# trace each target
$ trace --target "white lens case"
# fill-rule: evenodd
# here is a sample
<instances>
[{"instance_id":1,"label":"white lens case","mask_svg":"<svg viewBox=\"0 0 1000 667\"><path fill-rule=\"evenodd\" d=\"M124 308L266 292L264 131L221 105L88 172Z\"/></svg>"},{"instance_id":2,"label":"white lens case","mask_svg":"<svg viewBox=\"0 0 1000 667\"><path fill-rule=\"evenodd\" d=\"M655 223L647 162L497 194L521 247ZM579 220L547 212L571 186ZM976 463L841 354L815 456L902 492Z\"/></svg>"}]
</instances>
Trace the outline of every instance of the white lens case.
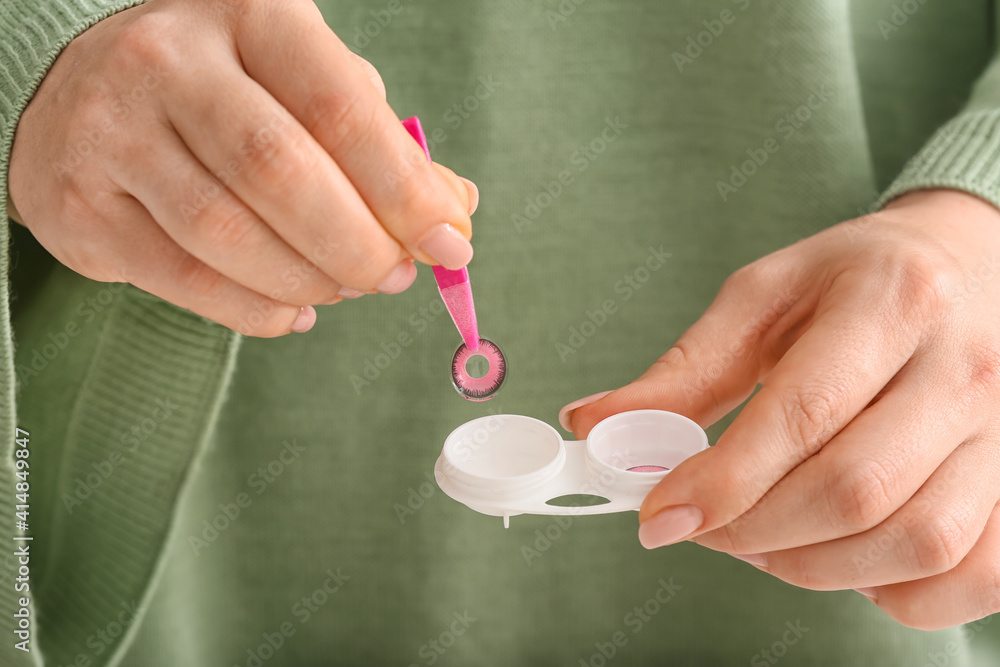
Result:
<instances>
[{"instance_id":1,"label":"white lens case","mask_svg":"<svg viewBox=\"0 0 1000 667\"><path fill-rule=\"evenodd\" d=\"M435 468L435 481L448 496L483 514L504 517L505 527L510 516L521 514L556 515L586 515L638 510L644 498L669 471L691 456L709 447L706 433L695 422L678 414L656 410L638 410L614 415L596 425L585 441L564 441L556 430L542 421L519 415L493 415L472 420L455 429L447 438ZM603 504L575 506L551 505L549 501L572 495L601 496L609 501Z\"/></svg>"}]
</instances>

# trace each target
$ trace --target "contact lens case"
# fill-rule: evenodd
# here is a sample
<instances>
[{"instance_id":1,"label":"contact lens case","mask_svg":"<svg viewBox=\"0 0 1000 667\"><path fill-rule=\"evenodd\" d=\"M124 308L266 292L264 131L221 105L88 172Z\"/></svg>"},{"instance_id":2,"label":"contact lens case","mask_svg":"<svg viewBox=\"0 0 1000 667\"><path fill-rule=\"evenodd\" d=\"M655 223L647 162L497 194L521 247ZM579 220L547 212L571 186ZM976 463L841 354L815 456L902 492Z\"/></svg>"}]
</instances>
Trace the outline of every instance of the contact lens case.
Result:
<instances>
[{"instance_id":1,"label":"contact lens case","mask_svg":"<svg viewBox=\"0 0 1000 667\"><path fill-rule=\"evenodd\" d=\"M587 515L638 510L645 496L674 468L687 458L709 447L707 435L699 425L682 415L658 410L637 410L614 415L596 424L585 441L565 441L554 428L542 421L525 416L499 414L479 418L461 425L447 437L434 469L437 484L448 496L483 514L504 517L505 526L509 525L509 517L520 514L555 515ZM570 506L551 504L553 500L572 495L598 496L608 502L592 505Z\"/></svg>"}]
</instances>

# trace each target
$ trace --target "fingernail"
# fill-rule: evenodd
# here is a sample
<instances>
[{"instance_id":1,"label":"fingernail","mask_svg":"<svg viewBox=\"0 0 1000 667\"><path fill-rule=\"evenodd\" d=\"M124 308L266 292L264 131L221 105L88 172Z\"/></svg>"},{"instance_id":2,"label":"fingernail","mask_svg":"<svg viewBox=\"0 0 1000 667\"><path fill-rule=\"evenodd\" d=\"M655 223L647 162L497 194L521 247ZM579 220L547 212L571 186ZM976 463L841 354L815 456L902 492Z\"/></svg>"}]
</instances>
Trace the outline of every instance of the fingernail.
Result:
<instances>
[{"instance_id":1,"label":"fingernail","mask_svg":"<svg viewBox=\"0 0 1000 667\"><path fill-rule=\"evenodd\" d=\"M468 191L469 203L469 209L468 213L471 217L478 208L480 197L478 187L470 180L463 177L459 177L464 183Z\"/></svg>"},{"instance_id":2,"label":"fingernail","mask_svg":"<svg viewBox=\"0 0 1000 667\"><path fill-rule=\"evenodd\" d=\"M342 287L338 292L338 296L341 297L351 299L359 298L365 295L363 292L346 287Z\"/></svg>"},{"instance_id":3,"label":"fingernail","mask_svg":"<svg viewBox=\"0 0 1000 667\"><path fill-rule=\"evenodd\" d=\"M758 567L767 568L768 566L768 560L766 554L762 553L756 554L730 554L735 558L751 564Z\"/></svg>"},{"instance_id":4,"label":"fingernail","mask_svg":"<svg viewBox=\"0 0 1000 667\"><path fill-rule=\"evenodd\" d=\"M697 530L703 524L704 516L700 509L692 505L683 505L666 508L641 524L638 531L639 542L647 549L652 549L668 545L682 540Z\"/></svg>"},{"instance_id":5,"label":"fingernail","mask_svg":"<svg viewBox=\"0 0 1000 667\"><path fill-rule=\"evenodd\" d=\"M869 599L873 603L877 604L878 597L876 589L873 587L863 587L854 589Z\"/></svg>"},{"instance_id":6,"label":"fingernail","mask_svg":"<svg viewBox=\"0 0 1000 667\"><path fill-rule=\"evenodd\" d=\"M419 249L428 255L436 262L448 269L457 270L467 265L473 256L473 247L451 224L443 223L436 226L419 244Z\"/></svg>"},{"instance_id":7,"label":"fingernail","mask_svg":"<svg viewBox=\"0 0 1000 667\"><path fill-rule=\"evenodd\" d=\"M591 395L577 400L566 405L560 410L558 418L560 424L566 431L573 432L569 421L570 415L575 409L594 402L611 393L611 390Z\"/></svg>"},{"instance_id":8,"label":"fingernail","mask_svg":"<svg viewBox=\"0 0 1000 667\"><path fill-rule=\"evenodd\" d=\"M412 285L416 278L417 274L417 269L412 261L406 260L395 267L391 273L378 285L377 290L382 293L389 294L396 294L404 291Z\"/></svg>"},{"instance_id":9,"label":"fingernail","mask_svg":"<svg viewBox=\"0 0 1000 667\"><path fill-rule=\"evenodd\" d=\"M304 333L309 331L314 325L317 318L317 314L315 310L312 306L306 306L301 309L299 314L292 326L292 331L298 333Z\"/></svg>"}]
</instances>

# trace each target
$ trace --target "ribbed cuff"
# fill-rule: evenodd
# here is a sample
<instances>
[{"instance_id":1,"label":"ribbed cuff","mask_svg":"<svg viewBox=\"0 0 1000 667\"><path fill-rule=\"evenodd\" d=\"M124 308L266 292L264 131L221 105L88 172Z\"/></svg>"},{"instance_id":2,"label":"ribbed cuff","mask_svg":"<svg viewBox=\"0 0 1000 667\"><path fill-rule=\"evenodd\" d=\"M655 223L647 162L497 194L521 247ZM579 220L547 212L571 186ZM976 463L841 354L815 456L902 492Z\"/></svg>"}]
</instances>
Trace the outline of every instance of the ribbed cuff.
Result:
<instances>
[{"instance_id":1,"label":"ribbed cuff","mask_svg":"<svg viewBox=\"0 0 1000 667\"><path fill-rule=\"evenodd\" d=\"M99 21L123 10L143 3L145 0L17 0L0 3L0 186L6 194L8 168L15 129L22 113L54 61L71 40ZM6 260L4 252L0 262Z\"/></svg>"},{"instance_id":2,"label":"ribbed cuff","mask_svg":"<svg viewBox=\"0 0 1000 667\"><path fill-rule=\"evenodd\" d=\"M97 22L122 10L141 4L145 0L1 0L0 5L0 194L0 280L0 439L0 506L13 509L15 502L14 494L16 478L12 467L16 412L14 397L14 372L10 320L8 277L9 273L9 231L6 207L9 166L14 134L22 113L55 60L69 42ZM0 646L0 664L10 667L41 666L43 662L36 619L32 619L31 653L14 648L15 609L20 605L12 582L17 575L17 559L9 556L0 559L0 615L4 620L0 625L5 639ZM13 511L0 512L0 537L7 539L16 534ZM39 601L32 587L32 603L37 614Z\"/></svg>"},{"instance_id":3,"label":"ribbed cuff","mask_svg":"<svg viewBox=\"0 0 1000 667\"><path fill-rule=\"evenodd\" d=\"M137 630L161 570L179 502L220 410L234 366L240 337L230 330L129 286L122 292L107 319L70 418L57 491L59 495L46 562L37 564L42 574L35 599L39 625L38 641L51 665L78 664L82 654L92 667L115 664ZM120 627L95 649L92 635L97 628L110 628Z\"/></svg>"},{"instance_id":4,"label":"ribbed cuff","mask_svg":"<svg viewBox=\"0 0 1000 667\"><path fill-rule=\"evenodd\" d=\"M882 207L898 196L913 190L933 188L952 188L966 191L1000 207L1000 110L991 110L963 113L941 128L924 147L906 166L899 176L879 199L878 206Z\"/></svg>"},{"instance_id":5,"label":"ribbed cuff","mask_svg":"<svg viewBox=\"0 0 1000 667\"><path fill-rule=\"evenodd\" d=\"M5 140L12 122L16 123L24 106L58 55L72 39L97 22L124 9L140 4L145 0L18 0L0 4L0 95L0 116L4 121Z\"/></svg>"}]
</instances>

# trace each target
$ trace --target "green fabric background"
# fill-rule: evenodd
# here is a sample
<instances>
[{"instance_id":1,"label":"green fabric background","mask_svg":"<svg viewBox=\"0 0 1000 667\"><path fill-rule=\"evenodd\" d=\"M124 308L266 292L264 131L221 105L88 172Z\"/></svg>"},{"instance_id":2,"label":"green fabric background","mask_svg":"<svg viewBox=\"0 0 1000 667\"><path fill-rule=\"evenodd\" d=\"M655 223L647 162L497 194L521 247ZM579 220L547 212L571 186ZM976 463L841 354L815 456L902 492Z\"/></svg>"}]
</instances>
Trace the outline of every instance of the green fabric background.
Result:
<instances>
[{"instance_id":1,"label":"green fabric background","mask_svg":"<svg viewBox=\"0 0 1000 667\"><path fill-rule=\"evenodd\" d=\"M331 27L381 71L399 117L419 115L433 142L433 157L478 183L483 198L474 219L476 256L471 265L482 334L503 346L511 368L503 393L487 404L458 399L448 380L448 362L459 341L426 268L409 292L320 307L314 331L277 340L243 339L217 422L209 410L233 343L220 328L195 321L128 288L42 373L21 389L19 423L31 426L36 441L37 547L57 564L38 573L43 635L54 665L81 655L104 662L85 639L107 623L87 609L104 584L97 562L125 563L136 588L106 596L112 609L135 590L144 610L120 665L254 665L251 655L286 623L295 630L262 665L599 665L601 646L624 634L612 663L632 665L753 665L796 622L809 629L781 658L784 664L922 666L955 641L960 653L949 665L968 665L994 629L924 633L900 627L855 592L820 593L796 589L729 557L687 543L648 553L638 545L632 514L571 519L514 517L510 529L449 499L428 480L444 437L459 424L493 411L533 416L555 424L557 409L574 398L625 384L646 369L702 313L727 275L744 264L868 208L936 129L960 110L994 49L990 2L928 2L885 40L877 23L894 12L886 0L809 2L745 1L423 2L362 1L320 2ZM182 443L170 465L136 456L110 478L106 493L146 508L147 498L179 498L175 510L149 511L163 522L122 527L143 536L138 545L113 543L107 535L81 536L88 512L110 511L104 490L70 516L59 497L103 455L80 442L120 447L135 418L113 420L105 432L80 434L69 416L86 411L98 370L134 367L113 332L142 329L143 317L165 322L160 342L189 327L213 362L198 370L136 372L120 385L137 412L151 414L157 397L189 406L161 422L137 452ZM19 364L101 287L56 266L43 283L30 241L19 231L13 248L25 261L14 279ZM782 148L725 202L715 184L773 136ZM672 58L726 8L736 19L681 73ZM561 359L556 347L609 298L619 308L577 352ZM790 138L775 126L825 84L833 93ZM244 493L249 499L236 519L196 554L191 541ZM660 247L672 257L628 298L618 285ZM566 169L574 179L527 226L514 221ZM579 160L579 148L600 136L610 118L628 127L593 160ZM406 332L413 338L369 385L353 382ZM662 580L682 587L638 629L634 609L655 597ZM333 573L341 585L303 622L301 599L321 589ZM477 619L442 653L431 648L464 612ZM269 483L260 472L289 450L285 442L302 448ZM172 528L162 558L142 559L166 525ZM465 118L453 110L471 97L476 108ZM191 377L201 377L203 393L184 388ZM143 593L143 576L155 576L156 586Z\"/></svg>"}]
</instances>

